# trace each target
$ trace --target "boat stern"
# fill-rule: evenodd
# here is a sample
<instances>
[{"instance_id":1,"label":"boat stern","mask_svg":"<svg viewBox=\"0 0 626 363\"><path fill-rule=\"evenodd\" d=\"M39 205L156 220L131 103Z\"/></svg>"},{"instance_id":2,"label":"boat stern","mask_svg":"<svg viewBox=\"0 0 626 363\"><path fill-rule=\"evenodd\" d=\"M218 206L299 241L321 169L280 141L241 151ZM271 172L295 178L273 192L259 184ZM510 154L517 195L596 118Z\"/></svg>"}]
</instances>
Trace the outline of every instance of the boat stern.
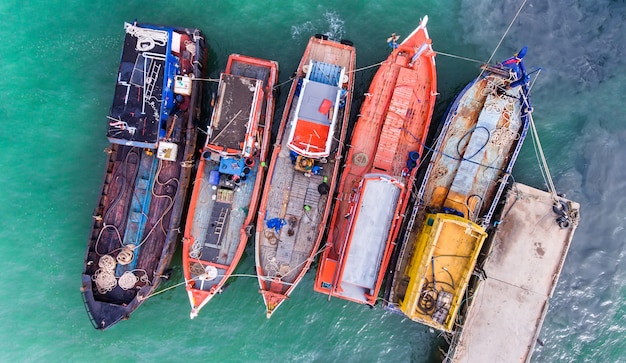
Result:
<instances>
[{"instance_id":1,"label":"boat stern","mask_svg":"<svg viewBox=\"0 0 626 363\"><path fill-rule=\"evenodd\" d=\"M437 329L450 332L453 328L457 313L461 305L463 297L483 243L487 236L483 228L467 219L456 215L439 213L437 214L428 214L425 219L425 225L417 237L415 253L411 262L407 269L409 280L404 298L400 300L400 310L408 317L413 320Z\"/></svg>"}]
</instances>

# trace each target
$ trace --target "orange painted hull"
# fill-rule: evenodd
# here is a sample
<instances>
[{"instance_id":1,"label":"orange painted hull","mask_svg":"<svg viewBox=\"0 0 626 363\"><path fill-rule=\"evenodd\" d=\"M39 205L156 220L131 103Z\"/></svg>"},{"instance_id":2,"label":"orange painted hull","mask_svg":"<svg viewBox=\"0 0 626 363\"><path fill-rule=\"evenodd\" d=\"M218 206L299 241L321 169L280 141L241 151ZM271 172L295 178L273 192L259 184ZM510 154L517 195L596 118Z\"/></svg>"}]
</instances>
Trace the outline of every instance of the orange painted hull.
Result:
<instances>
[{"instance_id":1,"label":"orange painted hull","mask_svg":"<svg viewBox=\"0 0 626 363\"><path fill-rule=\"evenodd\" d=\"M265 173L264 165L267 161L274 109L274 88L278 78L278 66L276 62L234 54L229 59L220 86L220 90L229 88L227 80L232 80L231 89L239 92L225 90L221 94L211 122L212 133L202 151L189 208L183 243L183 270L193 318L222 288L235 269L245 249L258 206ZM246 168L248 173L239 175L231 170L224 170L225 165L237 161ZM228 122L240 117L240 124ZM231 117L229 112L234 113L235 117ZM242 113L247 116L241 119Z\"/></svg>"},{"instance_id":2,"label":"orange painted hull","mask_svg":"<svg viewBox=\"0 0 626 363\"><path fill-rule=\"evenodd\" d=\"M435 55L423 21L417 29L393 51L374 76L363 104L350 141L351 148L348 153L339 188L326 245L318 269L314 287L314 291L359 303L374 305L376 301L405 213L420 161L430 124L437 92L436 85ZM377 227L368 226L363 219L372 218L372 212L366 207L373 204L386 206L386 215L380 216L378 211L376 223L386 221L384 225ZM383 181L395 184L395 188L388 188L386 194L373 190L375 181ZM362 249L372 249L366 253ZM393 201L386 197L393 196ZM365 253L364 258L358 256Z\"/></svg>"},{"instance_id":3,"label":"orange painted hull","mask_svg":"<svg viewBox=\"0 0 626 363\"><path fill-rule=\"evenodd\" d=\"M346 42L327 41L324 37L311 37L293 81L282 118L268 171L258 216L255 240L255 258L257 275L268 318L290 295L309 268L319 247L332 204L332 191L336 187L343 145L348 123L354 79L355 48ZM300 92L305 92L301 86L308 81L310 87L315 80L307 80L306 66L316 62L340 68L346 76L337 78L338 84L316 85L321 88L335 87L346 96L344 105L336 105L334 110L336 117L334 131L329 137L332 142L332 152L326 157L321 158L299 155L297 161L307 161L301 164L296 161L295 151L290 151L289 135L296 134L294 130L298 127L297 110L303 102ZM309 110L315 115L323 101ZM319 169L306 169L311 166Z\"/></svg>"}]
</instances>

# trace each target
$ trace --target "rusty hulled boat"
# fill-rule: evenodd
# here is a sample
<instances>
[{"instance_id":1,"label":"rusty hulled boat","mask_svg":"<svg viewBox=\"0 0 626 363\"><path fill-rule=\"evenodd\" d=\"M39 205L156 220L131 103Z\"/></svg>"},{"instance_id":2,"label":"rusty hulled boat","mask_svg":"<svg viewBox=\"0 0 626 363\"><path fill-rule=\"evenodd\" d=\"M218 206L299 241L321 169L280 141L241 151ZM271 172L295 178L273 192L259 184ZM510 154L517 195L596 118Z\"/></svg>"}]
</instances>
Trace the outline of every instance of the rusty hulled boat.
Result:
<instances>
[{"instance_id":1,"label":"rusty hulled boat","mask_svg":"<svg viewBox=\"0 0 626 363\"><path fill-rule=\"evenodd\" d=\"M321 241L332 203L332 193L336 184L349 115L354 81L355 50L350 41L334 42L319 34L310 39L294 77L283 114L267 175L257 221L255 244L256 269L261 292L266 308L268 319L280 304L288 297L309 268Z\"/></svg>"},{"instance_id":2,"label":"rusty hulled boat","mask_svg":"<svg viewBox=\"0 0 626 363\"><path fill-rule=\"evenodd\" d=\"M92 230L85 258L81 290L88 314L95 328L103 330L128 317L148 297L154 292L163 277L175 250L179 232L180 221L190 176L196 139L196 124L199 116L201 85L192 79L201 77L205 49L203 36L199 30L132 23L125 23L125 36L112 107L108 116L107 137L111 144L100 198L94 213Z\"/></svg>"},{"instance_id":3,"label":"rusty hulled boat","mask_svg":"<svg viewBox=\"0 0 626 363\"><path fill-rule=\"evenodd\" d=\"M387 309L403 313L411 319L437 329L449 332L453 329L458 312L466 295L466 290L493 215L507 182L528 129L531 110L528 85L529 78L522 59L526 52L525 48L513 57L496 65L484 65L481 74L458 95L449 108L423 181L419 190L413 213L415 223L409 226L385 300Z\"/></svg>"},{"instance_id":4,"label":"rusty hulled boat","mask_svg":"<svg viewBox=\"0 0 626 363\"><path fill-rule=\"evenodd\" d=\"M326 244L320 259L314 286L315 291L331 296L369 305L375 305L406 210L431 121L437 92L435 56L426 27L428 18L424 17L417 28L400 44L391 44L394 48L389 56L380 66L371 83L352 134L350 145L338 190ZM390 40L397 40L395 33Z\"/></svg>"},{"instance_id":5,"label":"rusty hulled boat","mask_svg":"<svg viewBox=\"0 0 626 363\"><path fill-rule=\"evenodd\" d=\"M274 89L278 76L278 63L271 61L234 54L229 57L225 71L221 74L217 94L217 99L207 134L207 140L202 150L190 203L183 242L183 267L191 308L190 318L194 318L215 294L219 293L239 262L251 233L258 206L267 160L274 113Z\"/></svg>"}]
</instances>

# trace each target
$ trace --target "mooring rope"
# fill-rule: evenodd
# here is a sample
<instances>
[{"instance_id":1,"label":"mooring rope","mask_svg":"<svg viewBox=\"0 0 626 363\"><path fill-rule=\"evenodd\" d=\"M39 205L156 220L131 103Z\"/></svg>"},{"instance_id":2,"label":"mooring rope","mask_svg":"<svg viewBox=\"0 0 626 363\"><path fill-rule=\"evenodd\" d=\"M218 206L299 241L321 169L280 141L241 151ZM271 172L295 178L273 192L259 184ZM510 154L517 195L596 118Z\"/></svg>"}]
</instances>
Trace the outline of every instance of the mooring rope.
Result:
<instances>
[{"instance_id":1,"label":"mooring rope","mask_svg":"<svg viewBox=\"0 0 626 363\"><path fill-rule=\"evenodd\" d=\"M220 80L221 79L204 78L194 78L196 77L192 78L192 81L198 81L215 82L219 82Z\"/></svg>"},{"instance_id":2,"label":"mooring rope","mask_svg":"<svg viewBox=\"0 0 626 363\"><path fill-rule=\"evenodd\" d=\"M491 55L486 63L489 64L495 55L501 44L508 33L513 24L519 15L521 11L525 5L527 1L528 0L524 0L524 1L519 8L515 16L510 23L505 32L498 43ZM482 69L479 75L479 79L480 78L485 70L483 69Z\"/></svg>"},{"instance_id":3,"label":"mooring rope","mask_svg":"<svg viewBox=\"0 0 626 363\"><path fill-rule=\"evenodd\" d=\"M545 183L548 188L548 192L552 195L553 200L557 201L557 195L553 180L547 164L547 161L544 154L539 138L532 114L529 114L530 125L532 138L534 145L535 153L540 165L540 169Z\"/></svg>"},{"instance_id":4,"label":"mooring rope","mask_svg":"<svg viewBox=\"0 0 626 363\"><path fill-rule=\"evenodd\" d=\"M460 59L469 61L481 64L485 63L484 62L479 60L469 58L455 55L443 52L437 51L435 51L436 54L450 57Z\"/></svg>"}]
</instances>

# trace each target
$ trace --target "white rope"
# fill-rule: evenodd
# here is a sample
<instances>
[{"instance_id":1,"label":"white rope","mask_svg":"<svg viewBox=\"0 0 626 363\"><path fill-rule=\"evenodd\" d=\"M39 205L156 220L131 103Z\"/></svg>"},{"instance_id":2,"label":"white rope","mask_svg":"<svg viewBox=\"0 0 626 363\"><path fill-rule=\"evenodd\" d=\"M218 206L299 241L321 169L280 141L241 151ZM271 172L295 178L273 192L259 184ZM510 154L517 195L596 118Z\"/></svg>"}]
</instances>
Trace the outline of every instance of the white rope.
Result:
<instances>
[{"instance_id":1,"label":"white rope","mask_svg":"<svg viewBox=\"0 0 626 363\"><path fill-rule=\"evenodd\" d=\"M198 259L201 257L201 253L203 246L203 244L198 240L194 240L194 241L190 249L189 256L194 259Z\"/></svg>"},{"instance_id":2,"label":"white rope","mask_svg":"<svg viewBox=\"0 0 626 363\"><path fill-rule=\"evenodd\" d=\"M193 77L192 80L193 81L200 81L215 82L219 82L220 80L221 79L204 78L197 78Z\"/></svg>"},{"instance_id":3,"label":"white rope","mask_svg":"<svg viewBox=\"0 0 626 363\"><path fill-rule=\"evenodd\" d=\"M438 55L441 55L459 59L465 60L481 64L485 62L469 58L446 53L439 51L434 52Z\"/></svg>"},{"instance_id":4,"label":"white rope","mask_svg":"<svg viewBox=\"0 0 626 363\"><path fill-rule=\"evenodd\" d=\"M545 156L541 145L532 114L529 113L531 132L534 141L537 145L536 152L538 156L540 167L543 174L545 171L545 176L544 178L548 187L548 190L551 194L553 199L556 200L557 198L556 190L553 181L551 174L549 170Z\"/></svg>"},{"instance_id":5,"label":"white rope","mask_svg":"<svg viewBox=\"0 0 626 363\"><path fill-rule=\"evenodd\" d=\"M112 271L108 271L100 269L94 274L94 280L96 284L97 291L101 294L105 294L113 290L117 286L117 281Z\"/></svg>"},{"instance_id":6,"label":"white rope","mask_svg":"<svg viewBox=\"0 0 626 363\"><path fill-rule=\"evenodd\" d=\"M369 66L367 66L353 70L354 71L349 71L346 73L354 73L368 69L374 67L378 66L384 63L386 61L381 61L381 62L373 64Z\"/></svg>"},{"instance_id":7,"label":"white rope","mask_svg":"<svg viewBox=\"0 0 626 363\"><path fill-rule=\"evenodd\" d=\"M191 53L194 59L196 56L197 51L196 44L190 41L186 41L184 45L185 45L185 49L190 53Z\"/></svg>"},{"instance_id":8,"label":"white rope","mask_svg":"<svg viewBox=\"0 0 626 363\"><path fill-rule=\"evenodd\" d=\"M96 285L97 290L100 294L104 294L113 290L117 284L117 281L113 272L113 270L102 269L98 269L94 274L92 278Z\"/></svg>"},{"instance_id":9,"label":"white rope","mask_svg":"<svg viewBox=\"0 0 626 363\"><path fill-rule=\"evenodd\" d=\"M535 153L540 165L540 170L546 184L548 188L548 192L552 195L552 199L556 201L558 199L555 186L550 172L548 166L539 138L535 123L530 111L528 115L530 122L530 124L532 139L535 146ZM530 104L524 93L521 93L523 100L524 105L528 108L530 108ZM533 81L529 86L529 93L532 88L538 77L539 72Z\"/></svg>"},{"instance_id":10,"label":"white rope","mask_svg":"<svg viewBox=\"0 0 626 363\"><path fill-rule=\"evenodd\" d=\"M114 258L110 255L105 255L100 258L100 259L98 263L99 267L105 270L114 270L116 266L116 262Z\"/></svg>"},{"instance_id":11,"label":"white rope","mask_svg":"<svg viewBox=\"0 0 626 363\"><path fill-rule=\"evenodd\" d=\"M123 290L128 290L134 287L135 285L139 280L139 278L134 274L130 271L125 271L119 279L118 284Z\"/></svg>"},{"instance_id":12,"label":"white rope","mask_svg":"<svg viewBox=\"0 0 626 363\"><path fill-rule=\"evenodd\" d=\"M163 46L167 44L168 37L168 33L164 31L152 29L148 29L135 26L129 23L125 23L124 27L126 32L127 33L137 38L136 50L144 52L153 49L156 45Z\"/></svg>"}]
</instances>

